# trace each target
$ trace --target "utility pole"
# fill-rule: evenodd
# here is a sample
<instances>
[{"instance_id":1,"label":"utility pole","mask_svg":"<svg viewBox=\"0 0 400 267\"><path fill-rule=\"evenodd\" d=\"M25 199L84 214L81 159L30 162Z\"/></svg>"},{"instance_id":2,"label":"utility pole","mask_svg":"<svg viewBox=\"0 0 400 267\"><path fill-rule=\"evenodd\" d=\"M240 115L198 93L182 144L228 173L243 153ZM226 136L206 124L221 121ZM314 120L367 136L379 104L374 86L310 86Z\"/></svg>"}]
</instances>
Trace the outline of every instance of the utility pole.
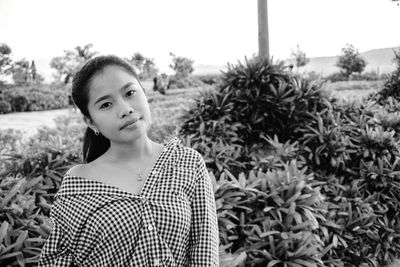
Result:
<instances>
[{"instance_id":1,"label":"utility pole","mask_svg":"<svg viewBox=\"0 0 400 267\"><path fill-rule=\"evenodd\" d=\"M269 42L268 21L268 17L267 0L258 0L258 26L259 34L258 38L259 44L259 56L261 59L265 59L269 60L270 59L269 48Z\"/></svg>"}]
</instances>

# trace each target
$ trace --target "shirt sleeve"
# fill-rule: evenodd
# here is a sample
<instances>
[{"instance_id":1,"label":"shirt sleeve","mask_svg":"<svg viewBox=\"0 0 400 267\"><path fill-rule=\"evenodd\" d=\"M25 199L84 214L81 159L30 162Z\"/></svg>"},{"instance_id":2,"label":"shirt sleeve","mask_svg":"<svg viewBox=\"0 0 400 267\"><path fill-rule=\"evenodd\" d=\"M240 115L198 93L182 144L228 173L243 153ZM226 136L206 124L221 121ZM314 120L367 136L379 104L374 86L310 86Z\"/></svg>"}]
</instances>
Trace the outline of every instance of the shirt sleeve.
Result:
<instances>
[{"instance_id":1,"label":"shirt sleeve","mask_svg":"<svg viewBox=\"0 0 400 267\"><path fill-rule=\"evenodd\" d=\"M60 226L52 216L50 216L52 223L52 229L48 238L42 248L41 253L39 258L38 267L74 267L72 254L69 252L65 245L65 238L63 230Z\"/></svg>"},{"instance_id":2,"label":"shirt sleeve","mask_svg":"<svg viewBox=\"0 0 400 267\"><path fill-rule=\"evenodd\" d=\"M217 218L215 200L211 180L208 173L203 159L199 156L200 158L197 170L196 185L192 201L192 219L189 243L190 246L189 251L189 266L219 266L219 252L218 248L219 244L219 239Z\"/></svg>"}]
</instances>

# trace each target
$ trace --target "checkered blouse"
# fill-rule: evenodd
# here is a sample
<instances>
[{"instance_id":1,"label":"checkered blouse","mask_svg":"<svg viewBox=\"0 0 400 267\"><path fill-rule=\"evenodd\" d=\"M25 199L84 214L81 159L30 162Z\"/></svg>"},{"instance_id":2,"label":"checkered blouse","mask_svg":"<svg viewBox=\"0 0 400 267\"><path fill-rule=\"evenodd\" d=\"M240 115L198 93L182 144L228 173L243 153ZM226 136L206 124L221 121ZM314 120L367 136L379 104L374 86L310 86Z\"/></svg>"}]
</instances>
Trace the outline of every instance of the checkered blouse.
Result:
<instances>
[{"instance_id":1,"label":"checkered blouse","mask_svg":"<svg viewBox=\"0 0 400 267\"><path fill-rule=\"evenodd\" d=\"M178 138L173 138L166 145L152 169L140 195L135 195L122 189L100 182L70 175L65 175L51 210L52 231L42 250L38 266L94 266L98 267L107 266L210 266L218 266L218 233L215 202L211 183L203 160L199 153L192 149L182 146Z\"/></svg>"}]
</instances>

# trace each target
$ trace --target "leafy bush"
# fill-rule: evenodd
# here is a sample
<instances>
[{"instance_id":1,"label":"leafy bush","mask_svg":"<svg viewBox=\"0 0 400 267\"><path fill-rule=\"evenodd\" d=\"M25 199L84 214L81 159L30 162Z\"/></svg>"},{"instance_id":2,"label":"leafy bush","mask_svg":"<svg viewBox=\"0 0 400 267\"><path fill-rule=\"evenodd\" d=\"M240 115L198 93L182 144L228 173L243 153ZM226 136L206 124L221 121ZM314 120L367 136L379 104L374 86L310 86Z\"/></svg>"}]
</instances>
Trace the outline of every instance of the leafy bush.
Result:
<instances>
[{"instance_id":1,"label":"leafy bush","mask_svg":"<svg viewBox=\"0 0 400 267\"><path fill-rule=\"evenodd\" d=\"M194 75L192 76L198 79L205 84L211 85L215 85L221 82L221 74L206 74L202 75Z\"/></svg>"},{"instance_id":2,"label":"leafy bush","mask_svg":"<svg viewBox=\"0 0 400 267\"><path fill-rule=\"evenodd\" d=\"M2 100L0 100L0 114L3 114L11 112L12 110L11 104L9 102Z\"/></svg>"},{"instance_id":3,"label":"leafy bush","mask_svg":"<svg viewBox=\"0 0 400 267\"><path fill-rule=\"evenodd\" d=\"M398 52L394 51L395 56L393 60L394 61L396 65L396 69L392 72L385 82L385 83L383 87L377 94L372 96L371 98L372 98L380 104L384 104L390 96L398 101L400 101L400 49Z\"/></svg>"},{"instance_id":4,"label":"leafy bush","mask_svg":"<svg viewBox=\"0 0 400 267\"><path fill-rule=\"evenodd\" d=\"M76 148L77 142L70 137L62 137L58 131L56 135L48 134L44 136L38 135L23 144L23 149L10 149L10 153L1 153L1 169L6 171L0 172L0 243L2 248L0 252L0 261L2 266L36 266L41 249L51 230L51 225L48 217L53 198L59 187L63 176L66 170L80 161Z\"/></svg>"},{"instance_id":5,"label":"leafy bush","mask_svg":"<svg viewBox=\"0 0 400 267\"><path fill-rule=\"evenodd\" d=\"M374 71L369 71L371 72L355 73L354 73L347 77L346 75L340 72L333 73L323 78L326 80L331 82L350 81L376 81L384 79L385 75L379 75Z\"/></svg>"},{"instance_id":6,"label":"leafy bush","mask_svg":"<svg viewBox=\"0 0 400 267\"><path fill-rule=\"evenodd\" d=\"M17 130L10 129L6 129L4 130L0 130L0 155L18 151L20 151L22 147L22 143L21 142L23 135L21 131ZM0 170L2 170L3 169L0 162Z\"/></svg>"},{"instance_id":7,"label":"leafy bush","mask_svg":"<svg viewBox=\"0 0 400 267\"><path fill-rule=\"evenodd\" d=\"M170 76L169 83L169 88L172 89L182 89L195 87L199 87L204 86L204 83L199 79L195 77L191 76L179 77L181 76L172 75L174 76Z\"/></svg>"},{"instance_id":8,"label":"leafy bush","mask_svg":"<svg viewBox=\"0 0 400 267\"><path fill-rule=\"evenodd\" d=\"M43 195L48 191L48 187L43 182L44 178L40 177L29 179L18 177L6 176L8 177L1 177L0 184L1 209L0 218L1 223L0 228L1 237L0 242L1 242L0 261L3 266L31 266L37 262L43 244L49 234L51 229L51 225L48 218L50 205L49 201L45 199Z\"/></svg>"},{"instance_id":9,"label":"leafy bush","mask_svg":"<svg viewBox=\"0 0 400 267\"><path fill-rule=\"evenodd\" d=\"M323 249L318 255L325 266L380 266L388 264L400 255L400 247L391 243L400 244L399 158L399 135L396 131L399 122L394 112L398 112L400 105L395 98L391 98L382 106L372 101L342 105L326 96L320 85L287 76L283 66L279 69L267 62L252 61L229 69L227 74L223 75L221 84L213 90L203 95L186 114L180 133L188 140L188 144L199 150L205 155L207 166L219 175L227 169L235 176L242 172L246 174L259 170L270 172L277 172L286 166L282 162L297 160L304 163L309 168L305 175L313 175L315 183L320 186L320 192L325 196L324 207L327 212L319 223L319 228L311 233L317 235ZM222 235L232 255L239 257L246 246L246 240L259 240L252 236L248 236L242 239L243 233L230 237L229 232ZM227 204L229 218L237 218L230 225L230 229L237 229L244 215L239 215L231 211L232 205ZM231 195L243 206L253 196L235 192ZM266 241L266 256L273 251L273 246ZM255 258L254 267L259 263L256 255L247 252L247 261L250 254ZM313 260L309 259L309 264L316 264ZM257 205L253 204L250 209L254 210ZM253 179L241 177L243 181ZM266 261L259 264L265 266Z\"/></svg>"},{"instance_id":10,"label":"leafy bush","mask_svg":"<svg viewBox=\"0 0 400 267\"><path fill-rule=\"evenodd\" d=\"M223 74L221 83L216 88L209 91L196 101L194 105L182 118L184 122L179 132L185 139L189 138L206 157L214 155L222 156L222 161L215 157L210 159L207 166L212 169L221 171L222 167L229 168L244 167L248 164L238 164L238 162L248 162L248 151L251 151L253 146L265 143L264 137L277 135L282 141L297 137L296 127L313 119L313 112L317 112L330 105L325 93L319 84L309 82L292 77L286 72L283 63L271 64L269 62L253 60L236 66L229 65L227 72ZM230 148L225 150L223 146Z\"/></svg>"},{"instance_id":11,"label":"leafy bush","mask_svg":"<svg viewBox=\"0 0 400 267\"><path fill-rule=\"evenodd\" d=\"M250 172L248 177L241 173L237 179L226 170L216 182L215 192L220 233L221 244L235 254L245 252L247 256L245 260L247 266L322 266L321 255L323 248L323 243L315 232L323 221L326 211L323 206L323 197L320 193L318 183L314 183L312 175L306 175L306 169L298 169L296 161L284 165L283 169L278 169L264 173L260 172L256 173Z\"/></svg>"},{"instance_id":12,"label":"leafy bush","mask_svg":"<svg viewBox=\"0 0 400 267\"><path fill-rule=\"evenodd\" d=\"M156 94L148 98L158 114L173 113L172 118L156 120L151 131L157 141L167 138L179 128L183 142L202 153L213 178L221 243L220 252L221 266L385 266L400 257L400 153L399 148L400 104L394 92L381 102L372 97L366 102L343 104L327 97L320 84L291 77L283 65L253 60L237 66L230 66L218 85L205 90L184 115L184 125L179 125L179 106L189 105L176 90L167 96ZM42 128L36 137L23 144L24 150L2 155L1 168L7 171L0 173L0 195L2 206L0 233L2 247L0 261L15 267L19 262L34 263L49 229L47 222L48 209L63 173L70 165L80 161L81 132L85 126L75 118L60 118L55 129ZM7 151L18 150L19 144L15 139L15 146L10 146ZM11 133L5 133L7 140L14 140ZM180 103L170 101L171 96Z\"/></svg>"},{"instance_id":13,"label":"leafy bush","mask_svg":"<svg viewBox=\"0 0 400 267\"><path fill-rule=\"evenodd\" d=\"M40 85L36 85L36 87L22 87L15 87L4 90L3 95L3 101L7 102L11 107L11 112L34 111L56 109L62 108L66 108L68 104L67 101L67 90L64 88L55 88L37 87Z\"/></svg>"},{"instance_id":14,"label":"leafy bush","mask_svg":"<svg viewBox=\"0 0 400 267\"><path fill-rule=\"evenodd\" d=\"M325 77L324 78L324 79L333 83L335 82L342 81L348 81L349 78L343 73L341 72L337 72L333 73Z\"/></svg>"}]
</instances>

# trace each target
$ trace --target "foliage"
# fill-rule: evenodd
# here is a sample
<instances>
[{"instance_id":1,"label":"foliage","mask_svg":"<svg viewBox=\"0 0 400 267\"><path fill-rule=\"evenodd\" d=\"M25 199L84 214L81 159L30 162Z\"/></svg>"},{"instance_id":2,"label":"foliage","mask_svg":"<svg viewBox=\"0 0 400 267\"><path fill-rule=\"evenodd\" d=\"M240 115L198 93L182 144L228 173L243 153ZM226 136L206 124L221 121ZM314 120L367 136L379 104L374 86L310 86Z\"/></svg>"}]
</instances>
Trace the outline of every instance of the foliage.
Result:
<instances>
[{"instance_id":1,"label":"foliage","mask_svg":"<svg viewBox=\"0 0 400 267\"><path fill-rule=\"evenodd\" d=\"M202 81L194 76L190 76L184 77L178 75L174 75L169 77L169 81L168 86L169 89L184 89L196 87L200 87L205 85Z\"/></svg>"},{"instance_id":2,"label":"foliage","mask_svg":"<svg viewBox=\"0 0 400 267\"><path fill-rule=\"evenodd\" d=\"M78 115L72 116L63 116L56 119L56 128L43 127L39 129L37 134L26 140L22 141L22 133L14 130L0 131L0 247L0 266L37 266L37 261L42 247L51 230L51 226L48 216L53 197L59 187L63 175L71 166L82 162L81 150L83 131L86 127ZM171 137L173 133L172 126L179 122L177 114L180 110L168 108L158 112L165 117L157 116L158 120L153 121L152 130L152 136L153 140L163 143ZM180 107L189 102L186 98L195 95L197 90L171 90L171 97L176 101L173 103L163 104L171 99L152 92L147 93L153 113L158 106L165 107ZM166 125L169 120L172 125Z\"/></svg>"},{"instance_id":3,"label":"foliage","mask_svg":"<svg viewBox=\"0 0 400 267\"><path fill-rule=\"evenodd\" d=\"M25 58L15 61L12 59L11 54L12 50L7 44L3 43L0 46L0 75L7 75L11 74L14 84L21 85L30 83L34 83L39 84L45 79L37 73L36 66L33 59L31 63Z\"/></svg>"},{"instance_id":4,"label":"foliage","mask_svg":"<svg viewBox=\"0 0 400 267\"><path fill-rule=\"evenodd\" d=\"M305 52L301 50L300 49L299 45L297 45L297 50L295 51L292 50L291 55L295 61L295 66L296 66L298 70L299 68L308 64L310 60L307 57Z\"/></svg>"},{"instance_id":5,"label":"foliage","mask_svg":"<svg viewBox=\"0 0 400 267\"><path fill-rule=\"evenodd\" d=\"M25 85L23 86L15 87L4 90L2 94L3 100L6 103L11 106L11 110L5 105L5 109L11 112L35 111L65 108L67 107L67 91L63 88L47 88L47 85Z\"/></svg>"},{"instance_id":6,"label":"foliage","mask_svg":"<svg viewBox=\"0 0 400 267\"><path fill-rule=\"evenodd\" d=\"M92 44L87 44L82 47L77 45L74 50L64 50L64 55L53 58L50 63L50 67L56 70L57 74L56 75L56 79L61 82L67 85L75 73L80 67L84 62L95 56L98 53L91 50L93 46Z\"/></svg>"},{"instance_id":7,"label":"foliage","mask_svg":"<svg viewBox=\"0 0 400 267\"><path fill-rule=\"evenodd\" d=\"M173 69L177 78L182 78L186 77L191 74L194 70L193 68L194 60L186 58L186 57L177 56L174 54L170 52L170 56L172 57L172 64L169 65L169 67Z\"/></svg>"},{"instance_id":8,"label":"foliage","mask_svg":"<svg viewBox=\"0 0 400 267\"><path fill-rule=\"evenodd\" d=\"M334 82L347 81L349 80L348 76L347 76L342 72L334 72L336 73L328 74L330 75L324 77L325 80L334 83Z\"/></svg>"},{"instance_id":9,"label":"foliage","mask_svg":"<svg viewBox=\"0 0 400 267\"><path fill-rule=\"evenodd\" d=\"M169 91L167 96L150 91L148 95L154 121L151 129L152 139L162 142L178 131L183 142L202 153L209 169L214 185L221 245L220 250L221 266L338 266L386 266L400 257L400 103L394 95L379 103L373 96L366 102L340 104L326 95L321 84L290 76L282 64L252 60L229 68L221 77L221 82L204 90L196 98L194 89ZM23 144L23 153L20 143L13 133L2 133L6 142L12 144L2 156L0 168L7 171L0 174L1 199L5 204L2 211L5 217L0 217L2 235L0 261L15 267L19 261L34 262L46 235L48 208L64 171L72 164L80 161L81 132L85 126L71 118L60 118L55 129L41 129L36 137ZM183 125L180 125L180 112L185 109ZM172 117L162 117L169 113Z\"/></svg>"},{"instance_id":10,"label":"foliage","mask_svg":"<svg viewBox=\"0 0 400 267\"><path fill-rule=\"evenodd\" d=\"M400 101L400 50L398 51L394 51L394 56L395 56L393 60L396 64L396 68L390 75L385 82L384 86L383 87L376 95L371 97L376 101L381 104L383 104L388 101L389 98L394 98L395 100Z\"/></svg>"},{"instance_id":11,"label":"foliage","mask_svg":"<svg viewBox=\"0 0 400 267\"><path fill-rule=\"evenodd\" d=\"M201 75L193 75L192 77L199 79L199 80L205 84L210 85L215 85L221 82L221 74L205 74Z\"/></svg>"},{"instance_id":12,"label":"foliage","mask_svg":"<svg viewBox=\"0 0 400 267\"><path fill-rule=\"evenodd\" d=\"M17 153L2 156L5 163L7 172L2 173L0 179L0 193L1 204L0 208L1 236L0 240L2 248L0 252L0 262L8 266L23 266L36 264L42 247L51 230L51 225L48 217L53 197L60 185L62 175L72 164L77 162L75 155L69 153L68 147L62 141L58 143L58 138L52 138L46 142L46 147L34 147L28 148L32 154L28 155Z\"/></svg>"},{"instance_id":13,"label":"foliage","mask_svg":"<svg viewBox=\"0 0 400 267\"><path fill-rule=\"evenodd\" d=\"M347 77L350 77L351 74L355 72L360 73L364 70L367 63L361 56L359 52L353 45L347 43L346 47L342 48L342 53L339 57L337 63L336 61L336 66L342 69L343 74Z\"/></svg>"},{"instance_id":14,"label":"foliage","mask_svg":"<svg viewBox=\"0 0 400 267\"><path fill-rule=\"evenodd\" d=\"M331 82L346 81L376 81L384 79L384 75L379 75L375 72L373 71L369 71L371 72L358 73L354 73L349 76L346 76L343 72L339 72L333 73L323 78L326 80Z\"/></svg>"},{"instance_id":15,"label":"foliage","mask_svg":"<svg viewBox=\"0 0 400 267\"><path fill-rule=\"evenodd\" d=\"M245 262L247 266L322 266L321 255L323 248L323 244L316 232L324 218L326 211L323 205L323 200L318 183L314 183L312 175L306 175L306 169L299 169L296 162L292 161L275 170L265 172L250 172L247 178L243 173L236 177L226 170L222 173L215 186L215 193L221 243L226 249L236 253L242 252L246 253Z\"/></svg>"},{"instance_id":16,"label":"foliage","mask_svg":"<svg viewBox=\"0 0 400 267\"><path fill-rule=\"evenodd\" d=\"M154 59L148 58L144 56L140 53L134 53L134 55L130 58L126 60L129 62L135 67L138 74L139 79L144 80L152 78L156 76L157 76L158 70L155 64Z\"/></svg>"},{"instance_id":17,"label":"foliage","mask_svg":"<svg viewBox=\"0 0 400 267\"><path fill-rule=\"evenodd\" d=\"M20 151L22 147L22 145L21 141L23 136L21 131L17 130L10 129L6 129L4 130L0 130L0 154L10 153L11 152ZM2 167L0 163L0 170L4 170L3 165Z\"/></svg>"},{"instance_id":18,"label":"foliage","mask_svg":"<svg viewBox=\"0 0 400 267\"><path fill-rule=\"evenodd\" d=\"M221 82L215 89L197 101L193 107L182 118L184 122L180 130L180 134L191 139L196 144L205 144L210 148L215 144L225 145L229 144L229 147L237 147L234 153L228 153L226 157L236 156L230 160L238 163L237 159L246 159L253 145L265 143L264 137L276 135L283 141L297 137L296 127L313 118L312 113L317 112L326 106L330 105L320 85L291 77L285 70L283 63L272 64L268 61L246 61L244 65L240 63L236 66L229 65L227 72L222 75ZM226 165L228 161L219 162L214 156L214 160L209 162L208 167L214 170L221 169L218 165L233 167L238 164ZM200 150L207 155L205 147Z\"/></svg>"},{"instance_id":19,"label":"foliage","mask_svg":"<svg viewBox=\"0 0 400 267\"><path fill-rule=\"evenodd\" d=\"M7 101L1 100L0 98L0 114L3 114L11 112L12 110L11 104Z\"/></svg>"},{"instance_id":20,"label":"foliage","mask_svg":"<svg viewBox=\"0 0 400 267\"><path fill-rule=\"evenodd\" d=\"M11 63L12 61L10 56L12 52L11 48L6 44L4 43L0 43L0 74L5 74L9 73L9 69L11 68Z\"/></svg>"},{"instance_id":21,"label":"foliage","mask_svg":"<svg viewBox=\"0 0 400 267\"><path fill-rule=\"evenodd\" d=\"M308 167L305 175L313 175L313 181L320 186L320 192L324 197L324 220L319 221L319 227L313 232L321 243L319 258L325 266L384 266L400 256L400 246L394 244L400 243L400 187L399 120L395 112L400 112L400 103L393 98L383 106L373 101L341 105L333 99L329 99L321 89L321 85L288 76L282 68L273 69L270 63L253 61L229 69L228 73L223 76L221 85L203 95L187 113L180 133L188 140L187 144L199 150L205 157L208 166L221 179L221 173L226 173L226 168L235 177L243 172L247 184L251 179L245 175L256 171L273 172L284 169L287 176L284 162L297 160L299 168L304 165ZM246 251L246 243L258 239L253 235L242 238L241 232L236 232L233 238L228 231L221 234L229 244L226 248L230 254L238 256L245 250L247 262L251 254L255 259L254 266L257 266L259 258ZM229 203L220 211L231 219L228 229L241 229L243 218L246 218L246 208L241 209L245 215L239 215L231 211L235 205ZM230 192L241 208L253 196L235 192ZM266 255L272 254L273 246L266 240ZM249 208L254 211L257 206L253 204ZM267 262L262 262L259 266L265 266ZM279 230L277 236L285 231ZM314 264L311 259L307 264Z\"/></svg>"},{"instance_id":22,"label":"foliage","mask_svg":"<svg viewBox=\"0 0 400 267\"><path fill-rule=\"evenodd\" d=\"M21 59L21 60L14 62L12 66L12 71L11 69L13 79L15 84L20 85L26 84L32 79L31 68L29 61L25 59Z\"/></svg>"}]
</instances>

